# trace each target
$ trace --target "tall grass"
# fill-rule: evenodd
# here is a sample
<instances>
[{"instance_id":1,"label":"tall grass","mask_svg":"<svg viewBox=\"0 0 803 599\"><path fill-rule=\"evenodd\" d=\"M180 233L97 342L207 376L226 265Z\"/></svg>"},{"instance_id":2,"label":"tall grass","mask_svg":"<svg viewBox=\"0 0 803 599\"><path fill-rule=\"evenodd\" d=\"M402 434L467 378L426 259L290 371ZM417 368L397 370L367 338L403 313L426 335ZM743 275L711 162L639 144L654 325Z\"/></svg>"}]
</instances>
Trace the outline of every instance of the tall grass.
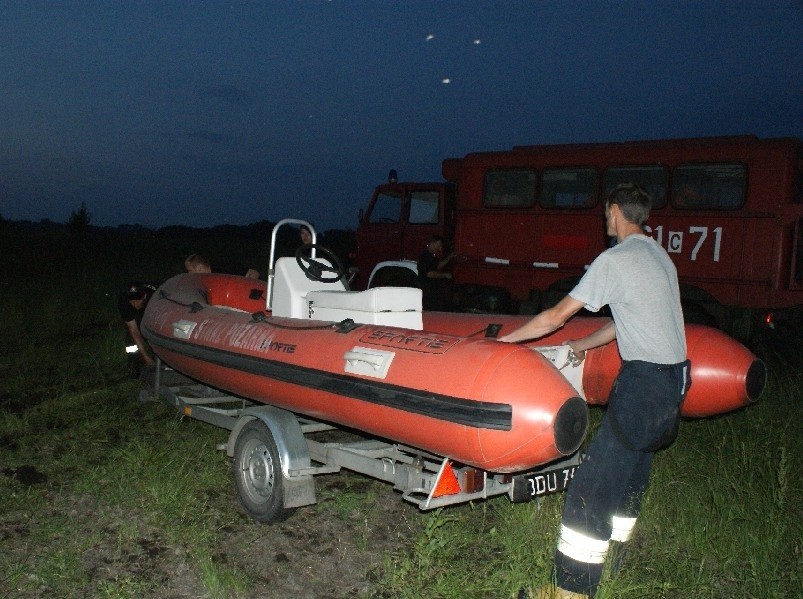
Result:
<instances>
[{"instance_id":1,"label":"tall grass","mask_svg":"<svg viewBox=\"0 0 803 599\"><path fill-rule=\"evenodd\" d=\"M801 476L803 427L803 376L800 371L786 371L773 375L760 404L718 418L684 422L677 442L655 458L651 481L639 522L618 576L605 575L597 598L782 598L799 596L803 583L803 512ZM553 495L536 504L511 505L503 497L478 505L453 508L424 516L428 522L412 553L400 553L386 559L386 583L396 597L512 597L520 587L536 588L549 581L562 497Z\"/></svg>"}]
</instances>

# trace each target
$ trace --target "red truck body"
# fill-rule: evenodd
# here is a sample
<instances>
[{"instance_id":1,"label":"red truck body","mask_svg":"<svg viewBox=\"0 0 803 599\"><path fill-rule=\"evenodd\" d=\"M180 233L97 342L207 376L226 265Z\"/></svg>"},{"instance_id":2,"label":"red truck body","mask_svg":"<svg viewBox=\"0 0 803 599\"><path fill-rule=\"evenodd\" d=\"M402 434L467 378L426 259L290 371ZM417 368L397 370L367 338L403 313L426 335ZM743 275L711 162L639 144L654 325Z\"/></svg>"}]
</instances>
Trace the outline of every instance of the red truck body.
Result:
<instances>
[{"instance_id":1,"label":"red truck body","mask_svg":"<svg viewBox=\"0 0 803 599\"><path fill-rule=\"evenodd\" d=\"M365 276L382 260L416 260L432 233L441 234L459 255L453 266L454 282L468 290L462 297L493 298L489 305L467 306L471 309L532 312L552 304L570 290L594 258L610 244L603 227L604 198L617 183L636 181L649 192L654 202L647 229L667 250L677 266L687 318L748 334L756 322L782 318L799 319L803 298L803 143L793 138L761 139L754 136L726 137L563 145L518 146L506 151L471 153L460 159L446 159L442 167L445 183L380 185L358 228L358 265ZM396 221L383 223L380 208L392 192L401 198ZM424 194L430 201L426 211L416 207L415 193Z\"/></svg>"}]
</instances>

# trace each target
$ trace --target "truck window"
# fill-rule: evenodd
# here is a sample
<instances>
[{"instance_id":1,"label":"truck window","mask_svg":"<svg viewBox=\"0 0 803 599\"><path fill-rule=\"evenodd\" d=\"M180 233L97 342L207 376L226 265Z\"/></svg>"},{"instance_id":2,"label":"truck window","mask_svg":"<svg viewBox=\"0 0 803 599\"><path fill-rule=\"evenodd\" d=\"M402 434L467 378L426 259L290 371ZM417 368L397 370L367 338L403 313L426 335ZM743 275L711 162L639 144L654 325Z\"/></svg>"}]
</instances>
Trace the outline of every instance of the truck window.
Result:
<instances>
[{"instance_id":1,"label":"truck window","mask_svg":"<svg viewBox=\"0 0 803 599\"><path fill-rule=\"evenodd\" d=\"M672 187L672 206L683 209L699 209L732 210L737 209L743 205L745 198L746 166L739 164L708 164L704 165L684 165L676 167L673 174Z\"/></svg>"},{"instance_id":2,"label":"truck window","mask_svg":"<svg viewBox=\"0 0 803 599\"><path fill-rule=\"evenodd\" d=\"M383 192L377 195L376 200L369 216L368 223L396 223L400 222L403 196L399 193Z\"/></svg>"},{"instance_id":3,"label":"truck window","mask_svg":"<svg viewBox=\"0 0 803 599\"><path fill-rule=\"evenodd\" d=\"M506 169L486 172L484 180L483 206L493 208L526 208L534 205L536 173L534 169Z\"/></svg>"},{"instance_id":4,"label":"truck window","mask_svg":"<svg viewBox=\"0 0 803 599\"><path fill-rule=\"evenodd\" d=\"M539 201L542 206L548 208L587 208L595 205L597 200L596 195L598 176L596 169L590 168L556 168L543 170L541 190Z\"/></svg>"},{"instance_id":5,"label":"truck window","mask_svg":"<svg viewBox=\"0 0 803 599\"><path fill-rule=\"evenodd\" d=\"M435 191L425 191L421 192L411 192L410 205L409 224L437 224L439 221L439 200L440 194Z\"/></svg>"},{"instance_id":6,"label":"truck window","mask_svg":"<svg viewBox=\"0 0 803 599\"><path fill-rule=\"evenodd\" d=\"M666 205L667 197L668 173L666 167L656 166L622 166L607 169L603 175L603 198L607 198L611 191L617 186L624 183L636 183L649 194L652 199L652 209L658 209Z\"/></svg>"}]
</instances>

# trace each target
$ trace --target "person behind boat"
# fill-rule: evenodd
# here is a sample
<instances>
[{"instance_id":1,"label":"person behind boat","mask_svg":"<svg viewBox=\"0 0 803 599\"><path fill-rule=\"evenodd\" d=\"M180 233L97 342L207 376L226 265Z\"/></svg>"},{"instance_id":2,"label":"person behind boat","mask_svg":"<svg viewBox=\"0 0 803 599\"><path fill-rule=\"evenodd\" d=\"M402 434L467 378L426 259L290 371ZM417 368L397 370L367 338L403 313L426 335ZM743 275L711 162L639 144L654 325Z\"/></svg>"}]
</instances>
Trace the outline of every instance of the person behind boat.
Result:
<instances>
[{"instance_id":1,"label":"person behind boat","mask_svg":"<svg viewBox=\"0 0 803 599\"><path fill-rule=\"evenodd\" d=\"M606 201L605 214L608 234L617 238L617 244L597 257L575 288L557 305L538 314L521 327L499 339L507 343L539 338L557 329L583 307L595 312L608 304L613 320L585 338L566 341L578 359L583 359L587 350L616 340L623 363L612 389L607 411L566 493L555 561L555 585L540 590L536 597L586 597L595 594L609 548L617 548L610 558L616 567L638 516L655 451L671 442L676 434L680 405L690 384L685 335L676 269L663 248L642 231L651 207L650 197L636 184L622 184L613 190Z\"/></svg>"},{"instance_id":2,"label":"person behind boat","mask_svg":"<svg viewBox=\"0 0 803 599\"><path fill-rule=\"evenodd\" d=\"M194 253L185 258L185 268L187 272L196 273L212 273L212 268L210 262L204 255L198 253ZM243 277L255 279L259 278L260 274L256 269L247 268ZM244 271L240 266L221 270L222 272L230 274L237 274Z\"/></svg>"},{"instance_id":3,"label":"person behind boat","mask_svg":"<svg viewBox=\"0 0 803 599\"><path fill-rule=\"evenodd\" d=\"M299 230L299 236L301 245L308 245L312 244L312 233L307 225L301 224Z\"/></svg>"},{"instance_id":4,"label":"person behind boat","mask_svg":"<svg viewBox=\"0 0 803 599\"><path fill-rule=\"evenodd\" d=\"M299 243L296 249L291 256L295 256L297 251L301 250L302 257L310 257L312 250L306 247L313 243L313 237L310 229L306 224L301 224L298 231L299 237Z\"/></svg>"},{"instance_id":5,"label":"person behind boat","mask_svg":"<svg viewBox=\"0 0 803 599\"><path fill-rule=\"evenodd\" d=\"M129 373L132 379L139 378L145 367L155 368L155 361L151 354L150 348L140 332L140 324L149 300L155 290L155 286L150 285L139 282L131 282L118 299L118 310L125 327L126 335L126 342L125 349L128 361Z\"/></svg>"},{"instance_id":6,"label":"person behind boat","mask_svg":"<svg viewBox=\"0 0 803 599\"><path fill-rule=\"evenodd\" d=\"M454 252L444 257L444 245L443 238L439 235L433 235L429 240L426 247L420 255L417 263L418 277L422 290L422 306L424 310L443 310L448 307L448 298L451 288L452 273L445 269L455 257Z\"/></svg>"}]
</instances>

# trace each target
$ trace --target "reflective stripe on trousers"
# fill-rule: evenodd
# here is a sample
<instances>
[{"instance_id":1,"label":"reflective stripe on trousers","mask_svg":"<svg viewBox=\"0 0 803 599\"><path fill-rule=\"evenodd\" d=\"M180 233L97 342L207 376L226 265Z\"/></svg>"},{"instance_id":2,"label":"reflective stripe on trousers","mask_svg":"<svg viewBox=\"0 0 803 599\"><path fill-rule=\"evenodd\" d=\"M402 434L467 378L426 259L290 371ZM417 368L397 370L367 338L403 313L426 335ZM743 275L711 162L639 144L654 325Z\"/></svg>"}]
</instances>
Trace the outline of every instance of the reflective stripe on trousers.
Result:
<instances>
[{"instance_id":1,"label":"reflective stripe on trousers","mask_svg":"<svg viewBox=\"0 0 803 599\"><path fill-rule=\"evenodd\" d=\"M557 550L568 557L580 562L595 564L600 564L604 562L609 546L609 541L596 539L561 524ZM628 517L612 516L612 532L610 541L627 542L630 538L637 519Z\"/></svg>"},{"instance_id":2,"label":"reflective stripe on trousers","mask_svg":"<svg viewBox=\"0 0 803 599\"><path fill-rule=\"evenodd\" d=\"M596 539L583 534L564 525L561 525L557 549L559 552L576 561L591 564L603 564L609 547L609 541Z\"/></svg>"},{"instance_id":3,"label":"reflective stripe on trousers","mask_svg":"<svg viewBox=\"0 0 803 599\"><path fill-rule=\"evenodd\" d=\"M131 345L125 347L125 352L128 354L136 353L140 350L139 349L137 345Z\"/></svg>"},{"instance_id":4,"label":"reflective stripe on trousers","mask_svg":"<svg viewBox=\"0 0 803 599\"><path fill-rule=\"evenodd\" d=\"M612 527L611 540L619 542L627 542L630 538L637 519L628 517L622 517L614 515L612 519Z\"/></svg>"}]
</instances>

